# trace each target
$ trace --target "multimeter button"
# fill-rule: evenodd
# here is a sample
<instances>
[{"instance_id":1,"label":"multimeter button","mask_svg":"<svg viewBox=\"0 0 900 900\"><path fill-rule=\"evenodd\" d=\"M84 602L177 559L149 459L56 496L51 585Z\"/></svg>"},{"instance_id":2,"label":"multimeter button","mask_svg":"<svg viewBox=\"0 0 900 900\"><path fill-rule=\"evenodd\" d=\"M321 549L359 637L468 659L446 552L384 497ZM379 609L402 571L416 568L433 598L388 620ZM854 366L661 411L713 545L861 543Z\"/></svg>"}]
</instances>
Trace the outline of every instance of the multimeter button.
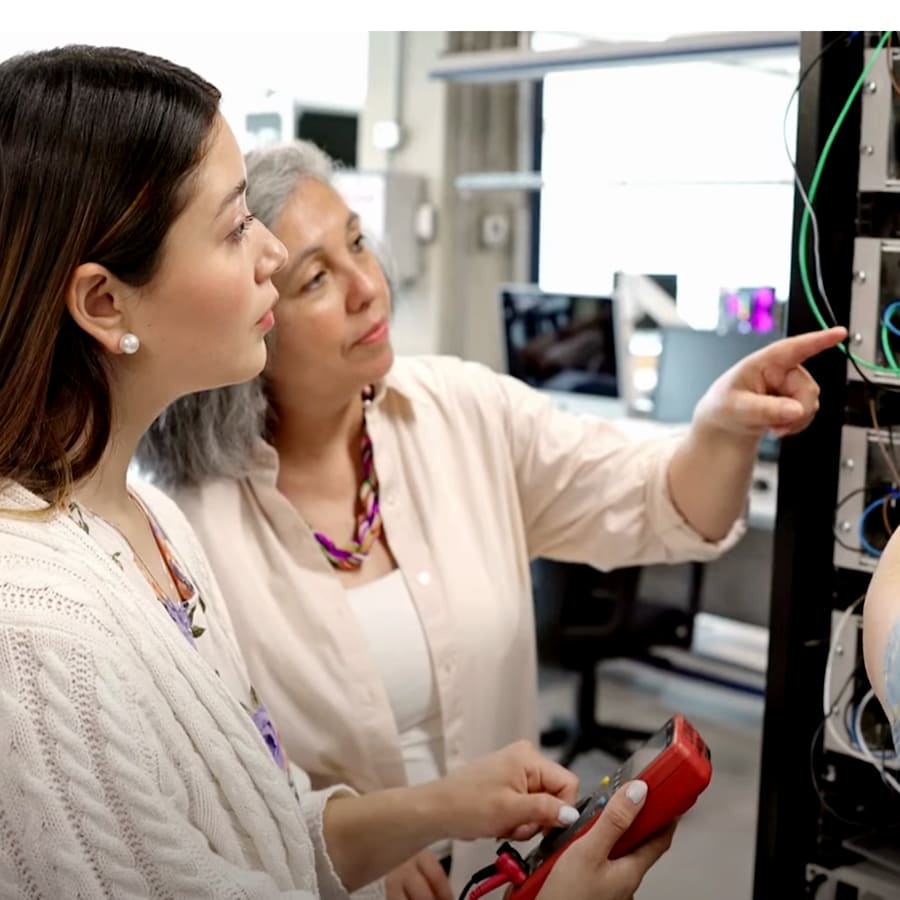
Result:
<instances>
[{"instance_id":1,"label":"multimeter button","mask_svg":"<svg viewBox=\"0 0 900 900\"><path fill-rule=\"evenodd\" d=\"M600 780L600 785L605 787L606 786L610 783L610 778L609 776L605 776Z\"/></svg>"},{"instance_id":2,"label":"multimeter button","mask_svg":"<svg viewBox=\"0 0 900 900\"><path fill-rule=\"evenodd\" d=\"M607 803L609 799L605 796L600 796L597 801L597 806L602 809Z\"/></svg>"}]
</instances>

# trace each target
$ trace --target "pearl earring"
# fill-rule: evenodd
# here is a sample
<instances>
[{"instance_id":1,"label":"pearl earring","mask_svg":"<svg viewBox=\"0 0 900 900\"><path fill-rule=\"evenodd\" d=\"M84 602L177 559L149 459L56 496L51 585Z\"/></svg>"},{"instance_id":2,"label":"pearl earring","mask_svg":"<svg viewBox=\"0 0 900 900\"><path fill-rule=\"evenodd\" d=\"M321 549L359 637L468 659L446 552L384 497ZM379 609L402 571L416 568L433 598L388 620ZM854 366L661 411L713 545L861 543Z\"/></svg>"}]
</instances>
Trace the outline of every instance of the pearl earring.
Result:
<instances>
[{"instance_id":1,"label":"pearl earring","mask_svg":"<svg viewBox=\"0 0 900 900\"><path fill-rule=\"evenodd\" d=\"M140 346L140 341L136 334L130 333L124 333L120 339L119 344L120 350L125 354L131 355L137 352Z\"/></svg>"}]
</instances>

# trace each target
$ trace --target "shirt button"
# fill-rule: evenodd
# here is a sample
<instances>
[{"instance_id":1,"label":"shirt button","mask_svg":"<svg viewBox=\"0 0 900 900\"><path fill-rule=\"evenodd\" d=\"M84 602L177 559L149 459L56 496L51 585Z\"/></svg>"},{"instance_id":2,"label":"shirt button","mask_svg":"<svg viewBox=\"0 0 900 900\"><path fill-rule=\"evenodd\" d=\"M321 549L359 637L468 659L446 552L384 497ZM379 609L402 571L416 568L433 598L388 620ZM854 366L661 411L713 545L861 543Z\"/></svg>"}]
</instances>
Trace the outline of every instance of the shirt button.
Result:
<instances>
[{"instance_id":1,"label":"shirt button","mask_svg":"<svg viewBox=\"0 0 900 900\"><path fill-rule=\"evenodd\" d=\"M391 492L385 499L387 505L392 508L396 506L396 496Z\"/></svg>"},{"instance_id":2,"label":"shirt button","mask_svg":"<svg viewBox=\"0 0 900 900\"><path fill-rule=\"evenodd\" d=\"M424 570L418 573L417 579L421 586L425 586L429 585L431 581L431 576L429 572Z\"/></svg>"}]
</instances>

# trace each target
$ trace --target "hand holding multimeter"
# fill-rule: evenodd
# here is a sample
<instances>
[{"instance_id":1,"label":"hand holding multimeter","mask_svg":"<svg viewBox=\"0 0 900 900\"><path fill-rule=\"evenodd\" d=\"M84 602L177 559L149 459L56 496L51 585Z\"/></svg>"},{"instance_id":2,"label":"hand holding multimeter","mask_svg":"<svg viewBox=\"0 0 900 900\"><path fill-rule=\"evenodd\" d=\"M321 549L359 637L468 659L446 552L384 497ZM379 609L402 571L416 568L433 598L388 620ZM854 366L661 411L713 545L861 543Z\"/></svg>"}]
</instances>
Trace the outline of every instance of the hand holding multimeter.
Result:
<instances>
[{"instance_id":1,"label":"hand holding multimeter","mask_svg":"<svg viewBox=\"0 0 900 900\"><path fill-rule=\"evenodd\" d=\"M646 854L644 872L668 846L668 840L654 843L651 838L663 831L692 806L711 779L710 753L699 734L683 716L675 715L608 778L603 779L597 791L583 798L577 805L580 816L572 825L549 832L537 848L524 858L506 843L499 849L497 863L473 877L474 888L462 896L474 900L505 884L513 885L507 900L536 900L552 874L548 890L554 898L572 894L562 885L566 880L568 864L555 873L554 867L564 852L587 835L601 821L602 813L620 786L638 779L647 785L647 799L628 828L598 861L614 860L633 851ZM598 830L597 846L579 845L577 852L602 853L602 836ZM630 896L638 885L630 884L621 896ZM578 896L592 896L586 884L586 892ZM607 900L605 895L597 894L597 900ZM620 896L615 892L607 896L614 898ZM617 797L616 803L629 801Z\"/></svg>"}]
</instances>

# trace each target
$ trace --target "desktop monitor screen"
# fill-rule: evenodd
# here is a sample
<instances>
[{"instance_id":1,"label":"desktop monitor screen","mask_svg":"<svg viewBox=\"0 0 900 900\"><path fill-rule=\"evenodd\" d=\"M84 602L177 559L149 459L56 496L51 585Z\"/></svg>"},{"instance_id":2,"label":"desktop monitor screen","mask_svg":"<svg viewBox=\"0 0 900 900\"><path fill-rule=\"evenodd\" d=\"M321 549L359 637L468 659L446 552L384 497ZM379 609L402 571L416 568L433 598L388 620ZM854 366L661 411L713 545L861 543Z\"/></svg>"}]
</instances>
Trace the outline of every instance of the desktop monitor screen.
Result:
<instances>
[{"instance_id":1,"label":"desktop monitor screen","mask_svg":"<svg viewBox=\"0 0 900 900\"><path fill-rule=\"evenodd\" d=\"M667 327L662 330L662 351L659 359L658 378L653 400L653 416L658 420L671 423L687 423L691 421L696 404L715 380L735 363L776 339L777 335L769 334L730 332L722 334L715 331L696 330L686 327Z\"/></svg>"},{"instance_id":2,"label":"desktop monitor screen","mask_svg":"<svg viewBox=\"0 0 900 900\"><path fill-rule=\"evenodd\" d=\"M341 166L352 169L357 166L357 139L359 116L354 113L347 113L331 111L303 110L297 116L295 132L297 138L311 141L324 151Z\"/></svg>"},{"instance_id":3,"label":"desktop monitor screen","mask_svg":"<svg viewBox=\"0 0 900 900\"><path fill-rule=\"evenodd\" d=\"M533 386L548 390L618 397L617 367L613 317L613 300L608 297L590 296L542 292L537 286L504 287L500 291L503 312L508 373Z\"/></svg>"}]
</instances>

